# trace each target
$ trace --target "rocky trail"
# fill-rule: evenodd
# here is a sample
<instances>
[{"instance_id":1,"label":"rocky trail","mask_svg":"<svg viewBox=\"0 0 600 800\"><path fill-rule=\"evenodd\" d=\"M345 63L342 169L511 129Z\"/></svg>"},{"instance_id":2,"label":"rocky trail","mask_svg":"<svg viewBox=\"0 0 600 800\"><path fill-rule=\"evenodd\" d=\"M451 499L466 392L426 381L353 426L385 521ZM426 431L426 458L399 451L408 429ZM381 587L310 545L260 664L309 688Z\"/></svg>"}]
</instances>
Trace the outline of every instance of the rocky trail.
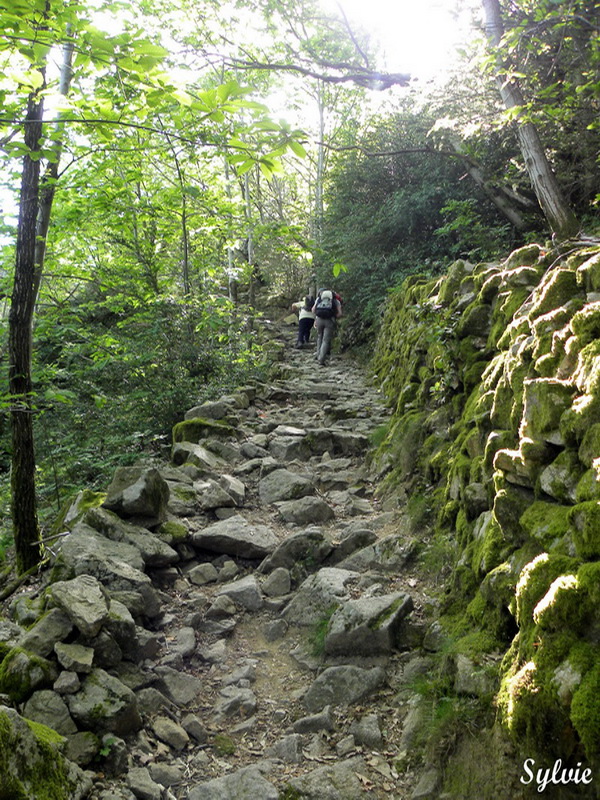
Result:
<instances>
[{"instance_id":1,"label":"rocky trail","mask_svg":"<svg viewBox=\"0 0 600 800\"><path fill-rule=\"evenodd\" d=\"M424 714L413 685L431 663L420 648L426 628L422 612L428 600L411 570L415 542L403 532L400 512L380 508L374 496L367 459L373 432L386 421L387 411L360 368L338 355L324 368L316 364L313 349L293 350L289 328L278 333L284 356L277 380L190 410L177 430L172 465L120 469L101 506L86 493L68 512L63 525L71 531L57 540L51 583L27 589L10 601L9 622L0 620L0 641L49 664L42 677L32 679L34 658L18 667L32 686L19 707L25 717L49 724L67 738L66 754L81 767L68 797L90 796L94 800L237 800L399 798L434 798L439 775L433 768L416 775L410 751Z\"/></svg>"}]
</instances>

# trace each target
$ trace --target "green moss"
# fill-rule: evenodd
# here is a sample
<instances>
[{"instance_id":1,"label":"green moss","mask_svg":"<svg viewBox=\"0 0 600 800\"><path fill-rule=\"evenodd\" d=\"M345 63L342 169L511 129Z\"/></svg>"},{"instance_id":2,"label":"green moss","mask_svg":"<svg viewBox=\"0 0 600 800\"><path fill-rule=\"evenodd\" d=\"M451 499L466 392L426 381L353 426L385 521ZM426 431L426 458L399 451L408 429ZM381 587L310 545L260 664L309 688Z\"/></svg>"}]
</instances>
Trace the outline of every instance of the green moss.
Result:
<instances>
[{"instance_id":1,"label":"green moss","mask_svg":"<svg viewBox=\"0 0 600 800\"><path fill-rule=\"evenodd\" d=\"M515 287L512 291L499 294L494 310L491 326L487 342L487 347L492 350L498 348L499 342L506 330L508 325L518 313L517 313L525 301L529 298L530 292L526 287Z\"/></svg>"},{"instance_id":2,"label":"green moss","mask_svg":"<svg viewBox=\"0 0 600 800\"><path fill-rule=\"evenodd\" d=\"M183 502L195 502L197 496L195 490L191 487L180 485L176 485L171 487L170 491L172 492L175 497Z\"/></svg>"},{"instance_id":3,"label":"green moss","mask_svg":"<svg viewBox=\"0 0 600 800\"><path fill-rule=\"evenodd\" d=\"M64 737L51 728L43 724L25 718L25 720L31 730L34 734L39 744L47 745L57 748L62 748L67 740Z\"/></svg>"},{"instance_id":4,"label":"green moss","mask_svg":"<svg viewBox=\"0 0 600 800\"><path fill-rule=\"evenodd\" d=\"M600 557L600 502L594 501L590 501L576 505L571 508L568 514L568 519L572 529L574 542L577 554L585 559L594 559Z\"/></svg>"},{"instance_id":5,"label":"green moss","mask_svg":"<svg viewBox=\"0 0 600 800\"><path fill-rule=\"evenodd\" d=\"M335 611L339 608L339 604L333 603L326 611L313 627L309 638L312 654L318 657L323 655L328 630L330 621Z\"/></svg>"},{"instance_id":6,"label":"green moss","mask_svg":"<svg viewBox=\"0 0 600 800\"><path fill-rule=\"evenodd\" d=\"M582 290L578 287L575 270L560 268L546 274L536 293L534 302L529 312L530 319L534 319L550 312L566 304L573 299L582 295Z\"/></svg>"},{"instance_id":7,"label":"green moss","mask_svg":"<svg viewBox=\"0 0 600 800\"><path fill-rule=\"evenodd\" d=\"M34 737L34 749L30 751L30 758L18 760L14 759L14 754L19 751L22 734L14 728L11 719L0 710L0 800L29 800L34 797L38 800L62 800L71 794L74 787L68 777L67 763L59 752L65 741L63 737L44 725L26 720L21 723L27 723Z\"/></svg>"},{"instance_id":8,"label":"green moss","mask_svg":"<svg viewBox=\"0 0 600 800\"><path fill-rule=\"evenodd\" d=\"M46 660L27 651L20 647L13 647L5 656L0 665L0 692L4 692L9 695L12 701L19 703L27 699L33 690L43 683L50 683L51 666ZM36 675L35 687L32 683L32 674Z\"/></svg>"},{"instance_id":9,"label":"green moss","mask_svg":"<svg viewBox=\"0 0 600 800\"><path fill-rule=\"evenodd\" d=\"M579 458L584 465L589 468L592 467L594 460L600 457L600 423L595 423L587 430L579 448Z\"/></svg>"},{"instance_id":10,"label":"green moss","mask_svg":"<svg viewBox=\"0 0 600 800\"><path fill-rule=\"evenodd\" d=\"M555 554L541 553L525 566L521 572L516 588L516 613L517 621L522 630L532 626L534 609L546 594L551 585L559 576L576 572L580 562L568 556Z\"/></svg>"},{"instance_id":11,"label":"green moss","mask_svg":"<svg viewBox=\"0 0 600 800\"><path fill-rule=\"evenodd\" d=\"M563 574L556 578L549 587L546 593L534 608L533 619L537 626L540 633L547 630L554 631L569 630L573 632L581 632L588 613L587 596L581 589L576 574Z\"/></svg>"},{"instance_id":12,"label":"green moss","mask_svg":"<svg viewBox=\"0 0 600 800\"><path fill-rule=\"evenodd\" d=\"M577 277L578 283L584 287L587 292L597 292L600 288L600 253L596 252L583 263L578 266L577 273Z\"/></svg>"},{"instance_id":13,"label":"green moss","mask_svg":"<svg viewBox=\"0 0 600 800\"><path fill-rule=\"evenodd\" d=\"M50 535L55 535L65 530L65 528L71 529L83 516L88 510L101 506L107 495L103 492L95 492L89 489L84 489L76 495L70 497L62 506L58 516L54 522L50 530Z\"/></svg>"},{"instance_id":14,"label":"green moss","mask_svg":"<svg viewBox=\"0 0 600 800\"><path fill-rule=\"evenodd\" d=\"M399 597L384 611L376 618L370 621L369 626L372 630L380 630L385 624L405 601L405 597Z\"/></svg>"},{"instance_id":15,"label":"green moss","mask_svg":"<svg viewBox=\"0 0 600 800\"><path fill-rule=\"evenodd\" d=\"M539 264L543 258L543 251L539 244L533 243L524 246L513 251L503 264L503 267L508 270L517 268L523 266L531 266Z\"/></svg>"},{"instance_id":16,"label":"green moss","mask_svg":"<svg viewBox=\"0 0 600 800\"><path fill-rule=\"evenodd\" d=\"M569 514L572 507L539 500L531 504L520 517L520 524L528 536L536 540L545 548L549 548L566 534L569 529Z\"/></svg>"},{"instance_id":17,"label":"green moss","mask_svg":"<svg viewBox=\"0 0 600 800\"><path fill-rule=\"evenodd\" d=\"M600 392L596 395L586 393L576 398L573 403L570 409L565 410L560 419L559 428L561 434L564 440L567 445L575 448L579 446L588 430L594 425L600 422Z\"/></svg>"},{"instance_id":18,"label":"green moss","mask_svg":"<svg viewBox=\"0 0 600 800\"><path fill-rule=\"evenodd\" d=\"M592 500L600 500L600 477L596 469L588 469L581 477L576 487L575 494L577 503L583 503Z\"/></svg>"},{"instance_id":19,"label":"green moss","mask_svg":"<svg viewBox=\"0 0 600 800\"><path fill-rule=\"evenodd\" d=\"M174 443L185 441L193 443L198 443L203 439L209 436L223 436L227 437L235 435L235 429L230 425L222 421L202 418L193 418L176 424L173 428L172 434Z\"/></svg>"},{"instance_id":20,"label":"green moss","mask_svg":"<svg viewBox=\"0 0 600 800\"><path fill-rule=\"evenodd\" d=\"M482 305L477 299L465 309L456 327L456 334L459 339L470 337L487 337L489 333L491 324L491 308L487 305Z\"/></svg>"},{"instance_id":21,"label":"green moss","mask_svg":"<svg viewBox=\"0 0 600 800\"><path fill-rule=\"evenodd\" d=\"M217 754L221 756L232 755L236 752L236 745L233 739L226 734L221 733L216 735L215 736L212 743L213 748Z\"/></svg>"},{"instance_id":22,"label":"green moss","mask_svg":"<svg viewBox=\"0 0 600 800\"><path fill-rule=\"evenodd\" d=\"M158 530L159 536L171 543L183 542L187 540L189 533L185 525L176 521L169 521L162 523Z\"/></svg>"},{"instance_id":23,"label":"green moss","mask_svg":"<svg viewBox=\"0 0 600 800\"><path fill-rule=\"evenodd\" d=\"M587 757L592 761L597 763L600 750L600 704L598 700L600 693L600 659L594 666L583 678L581 683L575 692L571 704L570 717L585 749Z\"/></svg>"},{"instance_id":24,"label":"green moss","mask_svg":"<svg viewBox=\"0 0 600 800\"><path fill-rule=\"evenodd\" d=\"M569 739L570 726L567 711L558 701L556 688L547 672L539 669L534 659L523 663L515 659L502 681L497 701L502 720L521 748L533 757L540 755L546 759L553 756L565 758L570 754L572 745Z\"/></svg>"},{"instance_id":25,"label":"green moss","mask_svg":"<svg viewBox=\"0 0 600 800\"><path fill-rule=\"evenodd\" d=\"M600 339L600 303L596 302L585 305L581 310L576 313L571 321L571 328L573 332L578 338L582 346L584 346L595 340Z\"/></svg>"},{"instance_id":26,"label":"green moss","mask_svg":"<svg viewBox=\"0 0 600 800\"><path fill-rule=\"evenodd\" d=\"M501 563L505 559L508 542L503 531L496 518L490 513L482 530L480 535L474 545L471 562L474 573L483 576Z\"/></svg>"}]
</instances>

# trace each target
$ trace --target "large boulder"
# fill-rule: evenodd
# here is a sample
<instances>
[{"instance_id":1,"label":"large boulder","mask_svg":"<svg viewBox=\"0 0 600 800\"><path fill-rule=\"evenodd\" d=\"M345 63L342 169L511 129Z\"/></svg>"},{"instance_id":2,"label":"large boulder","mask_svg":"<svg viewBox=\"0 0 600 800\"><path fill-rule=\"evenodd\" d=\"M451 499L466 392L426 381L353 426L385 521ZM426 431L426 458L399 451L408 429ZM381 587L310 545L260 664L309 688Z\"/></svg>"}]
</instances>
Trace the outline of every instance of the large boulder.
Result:
<instances>
[{"instance_id":1,"label":"large boulder","mask_svg":"<svg viewBox=\"0 0 600 800\"><path fill-rule=\"evenodd\" d=\"M331 542L319 527L310 527L304 530L286 537L260 565L259 572L269 572L279 567L290 569L295 567L300 563L306 567L320 564L333 551L333 546Z\"/></svg>"},{"instance_id":2,"label":"large boulder","mask_svg":"<svg viewBox=\"0 0 600 800\"><path fill-rule=\"evenodd\" d=\"M57 669L53 662L30 653L18 647L13 647L5 656L0 664L0 692L8 695L13 702L21 702L25 700L37 689L47 688L52 685L57 676Z\"/></svg>"},{"instance_id":3,"label":"large boulder","mask_svg":"<svg viewBox=\"0 0 600 800\"><path fill-rule=\"evenodd\" d=\"M49 601L55 606L61 609L85 637L94 637L99 633L109 616L109 603L105 589L99 581L90 575L81 575L69 581L60 581L51 585L47 591Z\"/></svg>"},{"instance_id":4,"label":"large boulder","mask_svg":"<svg viewBox=\"0 0 600 800\"><path fill-rule=\"evenodd\" d=\"M260 498L263 503L268 505L276 502L297 499L305 496L314 492L314 487L311 480L298 474L285 469L276 469L260 480L259 487L259 492Z\"/></svg>"},{"instance_id":5,"label":"large boulder","mask_svg":"<svg viewBox=\"0 0 600 800\"><path fill-rule=\"evenodd\" d=\"M190 790L187 796L188 800L241 800L241 798L256 798L256 800L277 800L280 796L279 791L263 777L258 767L253 766L243 768L227 775L198 784Z\"/></svg>"},{"instance_id":6,"label":"large boulder","mask_svg":"<svg viewBox=\"0 0 600 800\"><path fill-rule=\"evenodd\" d=\"M126 517L139 517L162 520L164 518L169 497L169 490L167 482L162 478L158 470L154 468L132 467L121 467L117 469L107 492L107 496L103 504L106 508Z\"/></svg>"},{"instance_id":7,"label":"large boulder","mask_svg":"<svg viewBox=\"0 0 600 800\"><path fill-rule=\"evenodd\" d=\"M337 568L322 568L316 573L310 576L302 583L292 599L282 613L285 618L290 624L310 627L318 624L329 617L334 610L347 598L351 587L360 578L359 573Z\"/></svg>"},{"instance_id":8,"label":"large boulder","mask_svg":"<svg viewBox=\"0 0 600 800\"><path fill-rule=\"evenodd\" d=\"M65 741L59 734L43 725L31 726L11 708L0 706L0 790L2 798L38 798L80 800L88 795L91 789L91 779L80 768L65 758L62 752Z\"/></svg>"},{"instance_id":9,"label":"large boulder","mask_svg":"<svg viewBox=\"0 0 600 800\"><path fill-rule=\"evenodd\" d=\"M210 472L225 464L214 454L200 444L187 442L179 442L174 444L172 451L172 461L177 466L185 464L193 464L202 470Z\"/></svg>"},{"instance_id":10,"label":"large boulder","mask_svg":"<svg viewBox=\"0 0 600 800\"><path fill-rule=\"evenodd\" d=\"M263 525L253 525L240 515L235 515L229 518L218 522L196 531L192 535L192 543L197 548L244 558L256 559L263 558L272 552L277 544L277 538L271 529Z\"/></svg>"},{"instance_id":11,"label":"large boulder","mask_svg":"<svg viewBox=\"0 0 600 800\"><path fill-rule=\"evenodd\" d=\"M328 705L339 706L347 706L362 700L382 685L385 680L385 671L380 667L365 669L350 665L328 667L316 679L306 693L303 699L304 704L307 710L312 713L320 711Z\"/></svg>"},{"instance_id":12,"label":"large boulder","mask_svg":"<svg viewBox=\"0 0 600 800\"><path fill-rule=\"evenodd\" d=\"M145 528L120 519L116 514L104 508L93 508L86 513L83 520L86 524L98 531L112 541L128 543L139 550L145 565L152 567L162 567L177 563L179 559L177 552L160 538Z\"/></svg>"},{"instance_id":13,"label":"large boulder","mask_svg":"<svg viewBox=\"0 0 600 800\"><path fill-rule=\"evenodd\" d=\"M299 499L285 501L277 504L277 508L278 512L285 522L301 525L301 524L322 523L334 519L335 513L329 504L319 497L304 497Z\"/></svg>"},{"instance_id":14,"label":"large boulder","mask_svg":"<svg viewBox=\"0 0 600 800\"><path fill-rule=\"evenodd\" d=\"M366 795L365 788L358 776L365 777L369 771L363 757L357 756L348 760L320 767L301 776L291 779L288 784L292 791L287 795L300 797L304 800L363 800Z\"/></svg>"},{"instance_id":15,"label":"large boulder","mask_svg":"<svg viewBox=\"0 0 600 800\"><path fill-rule=\"evenodd\" d=\"M36 623L19 638L19 645L25 649L45 658L51 654L56 643L61 641L69 635L73 627L73 623L67 614L57 608L52 608L45 613Z\"/></svg>"},{"instance_id":16,"label":"large boulder","mask_svg":"<svg viewBox=\"0 0 600 800\"><path fill-rule=\"evenodd\" d=\"M68 736L77 732L77 727L71 716L64 700L58 693L48 689L35 692L24 705L23 714L27 719L44 724L64 736Z\"/></svg>"},{"instance_id":17,"label":"large boulder","mask_svg":"<svg viewBox=\"0 0 600 800\"><path fill-rule=\"evenodd\" d=\"M399 644L398 639L402 623L413 607L412 597L404 593L393 594L347 600L333 614L328 625L324 645L325 655L358 655L365 656L388 654Z\"/></svg>"},{"instance_id":18,"label":"large boulder","mask_svg":"<svg viewBox=\"0 0 600 800\"><path fill-rule=\"evenodd\" d=\"M108 577L118 564L125 564L132 569L140 571L144 570L144 562L139 549L128 543L112 541L87 524L80 522L73 529L70 534L61 540L55 571L62 575L64 573L70 577L74 575L89 574L99 578L103 584L107 582L102 577Z\"/></svg>"},{"instance_id":19,"label":"large boulder","mask_svg":"<svg viewBox=\"0 0 600 800\"><path fill-rule=\"evenodd\" d=\"M71 715L82 728L101 733L113 733L122 736L135 732L142 727L142 723L135 694L119 680L102 669L95 668L84 680L80 691L68 697L67 701Z\"/></svg>"}]
</instances>

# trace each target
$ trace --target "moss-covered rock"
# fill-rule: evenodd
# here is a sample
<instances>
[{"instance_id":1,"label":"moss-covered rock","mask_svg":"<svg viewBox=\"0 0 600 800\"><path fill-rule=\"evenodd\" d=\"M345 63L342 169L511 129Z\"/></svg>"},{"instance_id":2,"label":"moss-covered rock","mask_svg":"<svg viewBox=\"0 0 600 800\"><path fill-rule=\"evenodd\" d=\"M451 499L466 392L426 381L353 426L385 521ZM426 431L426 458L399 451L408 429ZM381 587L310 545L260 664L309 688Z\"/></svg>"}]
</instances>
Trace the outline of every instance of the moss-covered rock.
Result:
<instances>
[{"instance_id":1,"label":"moss-covered rock","mask_svg":"<svg viewBox=\"0 0 600 800\"><path fill-rule=\"evenodd\" d=\"M533 243L524 246L513 251L503 264L504 268L508 270L517 268L521 266L526 266L537 265L542 269L545 257L545 251L538 243Z\"/></svg>"},{"instance_id":2,"label":"moss-covered rock","mask_svg":"<svg viewBox=\"0 0 600 800\"><path fill-rule=\"evenodd\" d=\"M600 458L600 423L595 423L586 431L578 452L579 459L586 467L591 468L595 460Z\"/></svg>"},{"instance_id":3,"label":"moss-covered rock","mask_svg":"<svg viewBox=\"0 0 600 800\"><path fill-rule=\"evenodd\" d=\"M575 498L577 503L583 503L592 500L600 500L600 475L595 467L584 472L579 481L576 488Z\"/></svg>"},{"instance_id":4,"label":"moss-covered rock","mask_svg":"<svg viewBox=\"0 0 600 800\"><path fill-rule=\"evenodd\" d=\"M50 536L55 535L65 530L70 530L75 524L81 520L88 510L101 506L106 498L106 493L100 492L95 492L89 489L84 489L75 495L69 498L63 505L50 530Z\"/></svg>"},{"instance_id":5,"label":"moss-covered rock","mask_svg":"<svg viewBox=\"0 0 600 800\"><path fill-rule=\"evenodd\" d=\"M4 657L0 665L0 691L8 695L13 702L20 703L27 699L35 690L51 686L57 675L56 666L51 662L19 647L13 647Z\"/></svg>"},{"instance_id":6,"label":"moss-covered rock","mask_svg":"<svg viewBox=\"0 0 600 800\"><path fill-rule=\"evenodd\" d=\"M528 315L533 320L558 308L565 305L576 297L583 297L582 289L578 286L575 270L559 268L549 272L539 286L535 294L534 301Z\"/></svg>"},{"instance_id":7,"label":"moss-covered rock","mask_svg":"<svg viewBox=\"0 0 600 800\"><path fill-rule=\"evenodd\" d=\"M577 281L580 286L587 292L600 292L600 251L590 251L587 258L583 263L579 265L576 271Z\"/></svg>"},{"instance_id":8,"label":"moss-covered rock","mask_svg":"<svg viewBox=\"0 0 600 800\"><path fill-rule=\"evenodd\" d=\"M577 487L584 473L584 469L576 451L567 449L562 451L540 474L539 487L543 493L562 503L577 503Z\"/></svg>"},{"instance_id":9,"label":"moss-covered rock","mask_svg":"<svg viewBox=\"0 0 600 800\"><path fill-rule=\"evenodd\" d=\"M594 763L598 764L600 749L600 705L597 700L600 695L600 654L598 654L593 668L588 671L575 692L571 703L570 716L574 726L585 749L587 757Z\"/></svg>"},{"instance_id":10,"label":"moss-covered rock","mask_svg":"<svg viewBox=\"0 0 600 800\"><path fill-rule=\"evenodd\" d=\"M600 558L600 501L589 501L580 503L570 509L568 516L569 522L573 530L573 537L577 554L584 559L595 559Z\"/></svg>"},{"instance_id":11,"label":"moss-covered rock","mask_svg":"<svg viewBox=\"0 0 600 800\"><path fill-rule=\"evenodd\" d=\"M572 507L538 500L531 504L525 511L520 519L520 524L527 535L538 542L544 549L548 549L557 544L569 530L569 513Z\"/></svg>"},{"instance_id":12,"label":"moss-covered rock","mask_svg":"<svg viewBox=\"0 0 600 800\"><path fill-rule=\"evenodd\" d=\"M62 752L66 740L61 736L46 726L23 719L14 710L0 706L0 797L4 800L64 800L67 796L71 800L79 800L88 795L91 785L90 779L75 765L66 759Z\"/></svg>"},{"instance_id":13,"label":"moss-covered rock","mask_svg":"<svg viewBox=\"0 0 600 800\"><path fill-rule=\"evenodd\" d=\"M223 421L216 420L205 418L191 418L176 424L173 428L172 433L173 443L182 442L200 443L203 440L212 436L229 438L236 435L235 428Z\"/></svg>"},{"instance_id":14,"label":"moss-covered rock","mask_svg":"<svg viewBox=\"0 0 600 800\"><path fill-rule=\"evenodd\" d=\"M502 663L502 683L498 695L499 723L513 734L520 752L567 758L598 747L598 728L593 713L585 710L598 686L592 674L600 641L600 623L595 610L600 603L600 552L600 448L600 303L585 294L600 289L600 256L597 248L565 257L535 245L514 252L504 264L479 264L468 273L455 264L450 277L419 285L415 280L394 296L382 330L381 376L398 407L383 447L391 457L392 486L427 487L427 496L437 498L432 548L451 537L457 554L447 601L454 617L451 640L474 644L467 657L475 659L485 644L477 638L483 628L500 649L515 637Z\"/></svg>"},{"instance_id":15,"label":"moss-covered rock","mask_svg":"<svg viewBox=\"0 0 600 800\"><path fill-rule=\"evenodd\" d=\"M522 630L530 629L534 621L533 616L535 608L546 594L554 581L561 576L575 573L580 562L571 557L543 552L538 555L523 568L516 586L516 619Z\"/></svg>"}]
</instances>

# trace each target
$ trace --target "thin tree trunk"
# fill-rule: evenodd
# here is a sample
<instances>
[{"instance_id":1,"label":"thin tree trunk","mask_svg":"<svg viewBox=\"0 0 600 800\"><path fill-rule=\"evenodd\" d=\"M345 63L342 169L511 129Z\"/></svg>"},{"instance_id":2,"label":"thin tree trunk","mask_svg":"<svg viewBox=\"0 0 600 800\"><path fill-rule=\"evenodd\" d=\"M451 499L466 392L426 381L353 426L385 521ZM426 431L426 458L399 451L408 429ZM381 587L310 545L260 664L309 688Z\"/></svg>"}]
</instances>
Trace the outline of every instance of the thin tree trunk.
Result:
<instances>
[{"instance_id":1,"label":"thin tree trunk","mask_svg":"<svg viewBox=\"0 0 600 800\"><path fill-rule=\"evenodd\" d=\"M521 231L525 230L527 226L525 221L519 212L515 207L513 202L501 186L496 186L486 179L480 166L474 161L463 153L460 143L456 141L451 141L451 146L461 158L466 170L471 178L481 189L500 212L517 230Z\"/></svg>"},{"instance_id":2,"label":"thin tree trunk","mask_svg":"<svg viewBox=\"0 0 600 800\"><path fill-rule=\"evenodd\" d=\"M517 133L520 146L532 185L541 208L553 232L560 238L567 238L577 233L579 229L578 221L564 196L547 158L536 127L533 123L520 119L520 114L517 118ZM503 25L499 0L481 0L486 20L486 32L489 40L497 49L503 36ZM504 105L508 109L524 106L524 101L521 90L516 80L506 78L498 73L497 82Z\"/></svg>"},{"instance_id":3,"label":"thin tree trunk","mask_svg":"<svg viewBox=\"0 0 600 800\"><path fill-rule=\"evenodd\" d=\"M53 155L41 183L40 192L39 209L37 223L37 235L35 261L35 278L34 293L37 300L42 277L52 207L58 178L59 166L64 143L64 123L59 117L55 125ZM74 42L71 40L66 42L63 48L63 61L59 81L59 95L66 97L69 91L73 72L72 67L74 48Z\"/></svg>"},{"instance_id":4,"label":"thin tree trunk","mask_svg":"<svg viewBox=\"0 0 600 800\"><path fill-rule=\"evenodd\" d=\"M39 562L41 555L35 491L35 459L33 429L33 409L31 371L32 327L36 286L36 238L40 185L40 160L27 154L23 159L17 239L15 273L9 320L9 389L11 396L11 433L12 441L11 508L18 572L24 572ZM31 94L28 101L25 125L25 143L31 153L39 151L42 135L43 98L41 94Z\"/></svg>"}]
</instances>

